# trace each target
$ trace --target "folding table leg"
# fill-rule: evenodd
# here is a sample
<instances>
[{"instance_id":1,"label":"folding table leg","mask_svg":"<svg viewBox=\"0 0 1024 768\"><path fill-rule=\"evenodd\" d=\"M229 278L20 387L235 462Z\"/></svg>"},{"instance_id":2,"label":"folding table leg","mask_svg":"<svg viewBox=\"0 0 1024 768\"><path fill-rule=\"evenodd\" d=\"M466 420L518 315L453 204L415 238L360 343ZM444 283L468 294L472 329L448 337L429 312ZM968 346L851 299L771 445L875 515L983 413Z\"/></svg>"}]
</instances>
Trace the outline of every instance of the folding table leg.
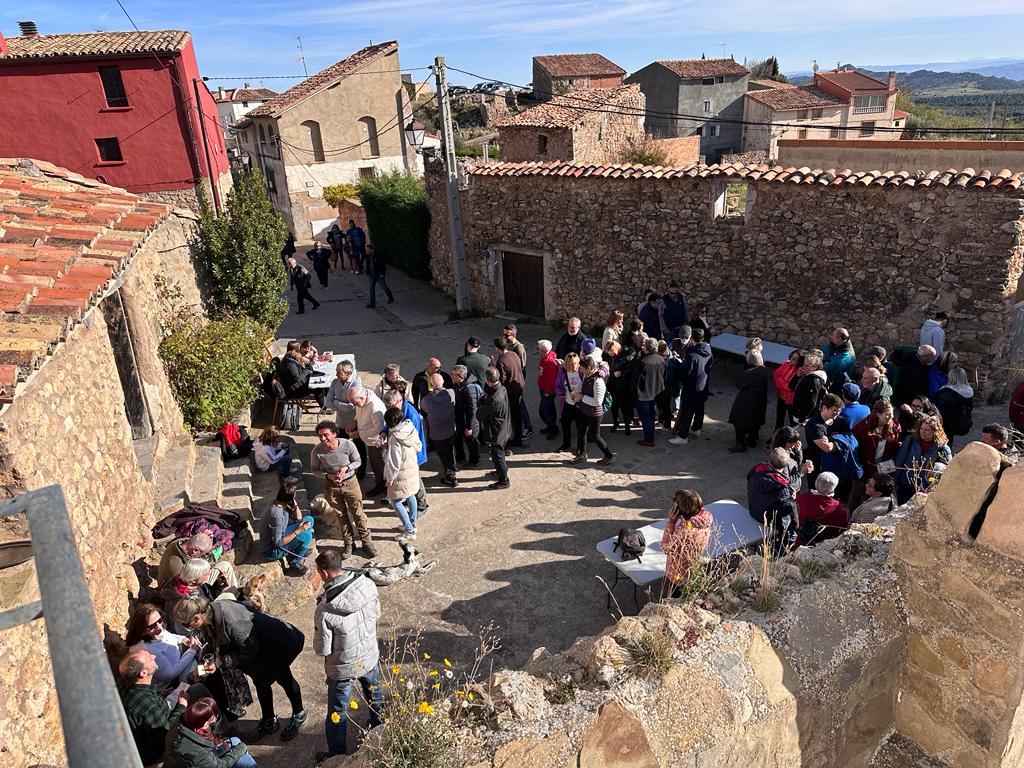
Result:
<instances>
[{"instance_id":1,"label":"folding table leg","mask_svg":"<svg viewBox=\"0 0 1024 768\"><path fill-rule=\"evenodd\" d=\"M606 609L610 609L612 598L612 594L620 578L620 573L618 568L614 568L614 579L611 588L608 592L606 600Z\"/></svg>"}]
</instances>

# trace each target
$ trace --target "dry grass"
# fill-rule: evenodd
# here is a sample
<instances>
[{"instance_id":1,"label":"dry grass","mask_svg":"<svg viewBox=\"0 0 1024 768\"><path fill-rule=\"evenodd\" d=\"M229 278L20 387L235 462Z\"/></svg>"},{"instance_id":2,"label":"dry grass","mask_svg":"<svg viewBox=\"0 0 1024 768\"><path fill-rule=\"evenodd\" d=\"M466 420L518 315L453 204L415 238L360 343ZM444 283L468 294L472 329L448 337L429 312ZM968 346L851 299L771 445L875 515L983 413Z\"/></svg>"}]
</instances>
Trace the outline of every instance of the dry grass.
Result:
<instances>
[{"instance_id":1,"label":"dry grass","mask_svg":"<svg viewBox=\"0 0 1024 768\"><path fill-rule=\"evenodd\" d=\"M630 670L635 676L646 679L653 679L660 680L667 674L675 662L675 654L676 642L670 632L663 628L657 628L643 632L637 639L627 642L625 646L632 660Z\"/></svg>"}]
</instances>

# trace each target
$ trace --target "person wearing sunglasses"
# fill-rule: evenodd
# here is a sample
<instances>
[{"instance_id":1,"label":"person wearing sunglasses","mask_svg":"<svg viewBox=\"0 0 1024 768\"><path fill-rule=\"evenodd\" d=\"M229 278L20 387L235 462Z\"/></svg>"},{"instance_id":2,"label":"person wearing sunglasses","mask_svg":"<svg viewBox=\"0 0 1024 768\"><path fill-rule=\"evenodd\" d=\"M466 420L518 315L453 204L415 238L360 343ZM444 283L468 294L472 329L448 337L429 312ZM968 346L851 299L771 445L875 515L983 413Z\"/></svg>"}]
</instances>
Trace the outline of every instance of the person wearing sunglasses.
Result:
<instances>
[{"instance_id":1,"label":"person wearing sunglasses","mask_svg":"<svg viewBox=\"0 0 1024 768\"><path fill-rule=\"evenodd\" d=\"M153 653L158 668L153 675L153 686L160 691L172 689L183 682L190 682L197 667L197 655L202 642L197 638L175 634L167 629L163 615L157 607L150 603L141 603L133 611L127 623L125 641L131 651L143 650Z\"/></svg>"}]
</instances>

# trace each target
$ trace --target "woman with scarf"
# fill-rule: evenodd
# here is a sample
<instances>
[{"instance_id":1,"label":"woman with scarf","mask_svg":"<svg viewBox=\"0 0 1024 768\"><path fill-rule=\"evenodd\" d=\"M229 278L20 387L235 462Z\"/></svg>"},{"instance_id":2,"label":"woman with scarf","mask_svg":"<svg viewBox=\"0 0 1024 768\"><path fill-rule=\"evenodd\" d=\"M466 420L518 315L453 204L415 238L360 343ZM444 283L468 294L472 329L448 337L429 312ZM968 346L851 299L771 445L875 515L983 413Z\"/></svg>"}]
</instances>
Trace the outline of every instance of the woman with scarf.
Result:
<instances>
[{"instance_id":1,"label":"woman with scarf","mask_svg":"<svg viewBox=\"0 0 1024 768\"><path fill-rule=\"evenodd\" d=\"M682 593L695 568L701 568L701 558L709 543L713 521L713 516L703 504L701 496L695 490L685 489L675 492L661 541L663 551L667 556L666 575L667 583L672 586L672 597L677 596Z\"/></svg>"}]
</instances>

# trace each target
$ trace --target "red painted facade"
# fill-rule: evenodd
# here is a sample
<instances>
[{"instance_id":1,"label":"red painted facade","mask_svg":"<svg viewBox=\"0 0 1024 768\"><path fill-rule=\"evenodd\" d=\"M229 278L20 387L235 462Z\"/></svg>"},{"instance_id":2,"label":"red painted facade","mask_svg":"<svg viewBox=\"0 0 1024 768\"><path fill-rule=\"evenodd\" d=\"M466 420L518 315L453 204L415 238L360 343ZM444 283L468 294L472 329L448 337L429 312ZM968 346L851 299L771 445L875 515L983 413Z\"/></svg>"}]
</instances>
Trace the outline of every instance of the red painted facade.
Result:
<instances>
[{"instance_id":1,"label":"red painted facade","mask_svg":"<svg viewBox=\"0 0 1024 768\"><path fill-rule=\"evenodd\" d=\"M41 59L5 59L0 51L0 155L45 160L78 173L138 193L194 188L201 177L217 179L230 170L214 98L202 81L190 39L175 53L61 57ZM129 106L109 108L99 70L101 66L118 66ZM123 158L118 162L102 162L96 139L116 138ZM196 82L205 125L205 143L196 102Z\"/></svg>"}]
</instances>

